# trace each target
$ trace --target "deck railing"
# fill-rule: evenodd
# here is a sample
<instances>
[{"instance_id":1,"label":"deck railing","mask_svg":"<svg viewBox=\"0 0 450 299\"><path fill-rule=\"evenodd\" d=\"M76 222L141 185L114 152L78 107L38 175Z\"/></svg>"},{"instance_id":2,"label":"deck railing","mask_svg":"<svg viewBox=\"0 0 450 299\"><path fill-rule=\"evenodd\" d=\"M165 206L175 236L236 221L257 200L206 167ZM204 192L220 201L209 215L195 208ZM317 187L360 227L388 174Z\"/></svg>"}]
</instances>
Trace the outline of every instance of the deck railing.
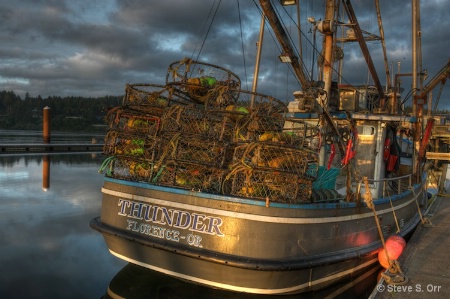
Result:
<instances>
[{"instance_id":1,"label":"deck railing","mask_svg":"<svg viewBox=\"0 0 450 299\"><path fill-rule=\"evenodd\" d=\"M393 194L389 193L389 189L393 190L397 193L395 194L400 194L405 191L411 189L412 185L412 174L408 174L406 175L390 178L386 178L379 180L368 179L369 183L382 183L383 185L382 196L383 198L391 195Z\"/></svg>"}]
</instances>

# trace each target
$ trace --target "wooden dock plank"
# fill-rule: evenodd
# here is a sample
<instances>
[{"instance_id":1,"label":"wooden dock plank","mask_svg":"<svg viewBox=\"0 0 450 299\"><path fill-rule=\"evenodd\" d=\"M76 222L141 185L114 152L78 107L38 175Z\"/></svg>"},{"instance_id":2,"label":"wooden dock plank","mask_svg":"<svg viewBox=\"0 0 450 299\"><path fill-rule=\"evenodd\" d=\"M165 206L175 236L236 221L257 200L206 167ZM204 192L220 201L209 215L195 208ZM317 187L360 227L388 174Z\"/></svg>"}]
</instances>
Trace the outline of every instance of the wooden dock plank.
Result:
<instances>
[{"instance_id":1,"label":"wooden dock plank","mask_svg":"<svg viewBox=\"0 0 450 299\"><path fill-rule=\"evenodd\" d=\"M37 143L30 143L28 144L0 144L0 154L28 153L41 153L74 152L100 152L103 148L103 144L79 143L52 143L48 144L44 143L39 144Z\"/></svg>"},{"instance_id":2,"label":"wooden dock plank","mask_svg":"<svg viewBox=\"0 0 450 299\"><path fill-rule=\"evenodd\" d=\"M391 287L385 284L376 286L370 298L375 298L379 299L384 298L450 298L450 198L448 194L445 197L441 196L437 198L426 217L432 221L434 227L427 227L420 224L414 233L407 245L405 251L399 259L400 266L408 281L404 286Z\"/></svg>"}]
</instances>

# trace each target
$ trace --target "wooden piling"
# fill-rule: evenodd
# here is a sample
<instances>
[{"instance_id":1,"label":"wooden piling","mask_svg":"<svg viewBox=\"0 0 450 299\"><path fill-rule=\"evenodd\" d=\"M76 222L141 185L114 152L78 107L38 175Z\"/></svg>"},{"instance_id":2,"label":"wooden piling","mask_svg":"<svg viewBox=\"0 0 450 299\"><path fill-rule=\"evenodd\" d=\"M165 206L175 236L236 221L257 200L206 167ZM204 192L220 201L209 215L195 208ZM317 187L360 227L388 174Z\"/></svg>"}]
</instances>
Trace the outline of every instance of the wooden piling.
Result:
<instances>
[{"instance_id":1,"label":"wooden piling","mask_svg":"<svg viewBox=\"0 0 450 299\"><path fill-rule=\"evenodd\" d=\"M50 131L51 115L51 108L47 106L44 108L43 109L43 139L44 143L50 143L51 129Z\"/></svg>"}]
</instances>

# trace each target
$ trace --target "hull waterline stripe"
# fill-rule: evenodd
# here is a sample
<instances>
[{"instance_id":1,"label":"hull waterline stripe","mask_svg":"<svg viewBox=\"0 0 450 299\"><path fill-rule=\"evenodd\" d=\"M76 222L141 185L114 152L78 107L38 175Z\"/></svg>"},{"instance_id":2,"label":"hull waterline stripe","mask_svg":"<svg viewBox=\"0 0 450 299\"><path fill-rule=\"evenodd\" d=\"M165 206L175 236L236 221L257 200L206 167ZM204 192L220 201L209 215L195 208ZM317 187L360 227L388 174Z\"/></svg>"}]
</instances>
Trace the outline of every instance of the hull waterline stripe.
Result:
<instances>
[{"instance_id":1,"label":"hull waterline stripe","mask_svg":"<svg viewBox=\"0 0 450 299\"><path fill-rule=\"evenodd\" d=\"M235 212L216 209L169 201L136 195L112 190L104 188L102 188L102 193L125 199L127 199L166 206L181 209L217 215L248 220L272 223L299 224L310 224L325 223L356 220L366 218L373 217L373 212L368 209L367 213L344 216L315 218L298 218L278 217L257 215ZM392 210L397 210L409 205L415 201L415 197L408 201L395 207L377 211L377 215L392 213ZM419 196L419 192L416 196Z\"/></svg>"},{"instance_id":2,"label":"hull waterline stripe","mask_svg":"<svg viewBox=\"0 0 450 299\"><path fill-rule=\"evenodd\" d=\"M265 289L241 287L203 279L168 270L144 263L122 255L110 249L108 250L115 256L126 261L151 269L162 273L198 283L200 284L207 285L219 288L241 292L261 294L283 294L292 293L305 288L310 287L340 278L348 275L354 272L365 268L377 262L377 256L373 259L366 262L358 266L339 273L292 287L279 289Z\"/></svg>"}]
</instances>

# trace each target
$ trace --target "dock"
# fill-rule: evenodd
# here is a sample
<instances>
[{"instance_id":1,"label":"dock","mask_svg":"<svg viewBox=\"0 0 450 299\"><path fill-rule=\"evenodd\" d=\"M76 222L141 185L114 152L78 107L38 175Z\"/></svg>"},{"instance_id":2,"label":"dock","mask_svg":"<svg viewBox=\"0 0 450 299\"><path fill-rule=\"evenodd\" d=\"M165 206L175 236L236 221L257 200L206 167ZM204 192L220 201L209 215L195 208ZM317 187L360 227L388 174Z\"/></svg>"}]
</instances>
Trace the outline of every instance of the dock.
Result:
<instances>
[{"instance_id":1,"label":"dock","mask_svg":"<svg viewBox=\"0 0 450 299\"><path fill-rule=\"evenodd\" d=\"M0 154L10 154L33 153L52 153L75 152L101 152L103 148L103 144L91 143L31 143L23 144L13 143L11 144L0 144Z\"/></svg>"},{"instance_id":2,"label":"dock","mask_svg":"<svg viewBox=\"0 0 450 299\"><path fill-rule=\"evenodd\" d=\"M428 218L432 223L432 227L425 226L420 223L407 245L405 250L398 260L402 271L407 279L406 283L402 285L387 285L382 279L376 286L369 298L383 299L388 298L450 298L450 198L450 194L442 194L437 197L427 213L424 217Z\"/></svg>"}]
</instances>

